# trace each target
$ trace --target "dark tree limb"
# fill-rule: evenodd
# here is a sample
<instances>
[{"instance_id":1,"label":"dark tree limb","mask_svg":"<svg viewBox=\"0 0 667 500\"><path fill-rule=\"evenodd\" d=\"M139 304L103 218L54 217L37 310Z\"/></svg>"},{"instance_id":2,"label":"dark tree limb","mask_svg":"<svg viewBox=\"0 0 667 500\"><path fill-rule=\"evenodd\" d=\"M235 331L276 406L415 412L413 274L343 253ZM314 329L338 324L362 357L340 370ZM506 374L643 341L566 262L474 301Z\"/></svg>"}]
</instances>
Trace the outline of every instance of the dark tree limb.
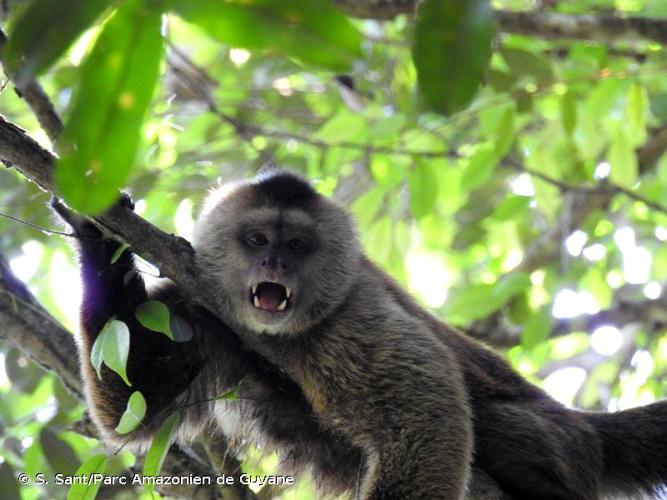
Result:
<instances>
[{"instance_id":1,"label":"dark tree limb","mask_svg":"<svg viewBox=\"0 0 667 500\"><path fill-rule=\"evenodd\" d=\"M662 44L667 43L667 19L635 17L623 17L615 15L572 15L544 12L515 12L498 10L496 16L500 29L504 32L524 35L552 40L564 39L583 40L605 43L611 43L623 41L654 41Z\"/></svg>"},{"instance_id":2,"label":"dark tree limb","mask_svg":"<svg viewBox=\"0 0 667 500\"><path fill-rule=\"evenodd\" d=\"M541 11L518 11L496 10L496 19L501 32L511 33L552 40L566 39L595 41L602 43L643 40L667 43L667 19L622 16L608 14L598 15L570 15ZM335 0L344 12L354 17L378 19L391 19L400 14L413 14L418 0Z\"/></svg>"},{"instance_id":3,"label":"dark tree limb","mask_svg":"<svg viewBox=\"0 0 667 500\"><path fill-rule=\"evenodd\" d=\"M206 306L208 300L196 278L196 269L193 250L187 240L165 233L137 215L132 210L117 204L106 213L94 218L95 222L112 235L131 245L134 252L157 264L162 276L169 277L178 283L187 297L197 303ZM0 116L0 158L6 165L14 168L47 192L56 193L53 175L55 156L43 148L22 129Z\"/></svg>"},{"instance_id":4,"label":"dark tree limb","mask_svg":"<svg viewBox=\"0 0 667 500\"><path fill-rule=\"evenodd\" d=\"M616 300L611 307L593 314L584 314L571 318L563 318L555 322L550 333L550 338L566 335L573 332L591 332L602 326L613 325L619 328L635 325L642 325L651 331L661 331L667 328L667 297L663 295L657 299L649 299L638 301ZM471 336L479 339L495 347L508 348L518 345L521 341L521 329L499 324L502 320L501 315L497 314L474 323L466 332Z\"/></svg>"},{"instance_id":5,"label":"dark tree limb","mask_svg":"<svg viewBox=\"0 0 667 500\"><path fill-rule=\"evenodd\" d=\"M73 395L82 401L83 393L79 371L78 360L75 355L76 349L72 335L63 328L60 323L45 310L28 290L26 286L13 275L5 258L0 254L0 325L0 337L22 351L32 360L46 370L54 372Z\"/></svg>"},{"instance_id":6,"label":"dark tree limb","mask_svg":"<svg viewBox=\"0 0 667 500\"><path fill-rule=\"evenodd\" d=\"M18 95L25 100L38 120L41 126L54 144L63 127L62 122L53 105L41 86L37 81L31 79L25 84L18 86L14 80L15 88ZM0 29L0 57L3 52L3 48L6 43L6 37L3 31ZM7 70L3 60L1 61L6 72ZM7 77L11 79L12 75L7 73Z\"/></svg>"}]
</instances>

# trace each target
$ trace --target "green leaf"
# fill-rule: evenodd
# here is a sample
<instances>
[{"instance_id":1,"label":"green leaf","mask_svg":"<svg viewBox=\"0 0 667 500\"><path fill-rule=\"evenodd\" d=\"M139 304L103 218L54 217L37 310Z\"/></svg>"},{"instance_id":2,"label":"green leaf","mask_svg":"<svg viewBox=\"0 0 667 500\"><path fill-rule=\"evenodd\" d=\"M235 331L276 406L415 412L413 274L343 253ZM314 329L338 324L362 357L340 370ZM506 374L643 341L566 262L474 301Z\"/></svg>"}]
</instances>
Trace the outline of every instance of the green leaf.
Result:
<instances>
[{"instance_id":1,"label":"green leaf","mask_svg":"<svg viewBox=\"0 0 667 500\"><path fill-rule=\"evenodd\" d=\"M445 307L446 311L457 318L469 321L480 319L485 317L502 307L515 296L527 289L531 285L528 275L524 273L516 273L508 276L504 279L494 284L479 284L471 285L454 290L447 300Z\"/></svg>"},{"instance_id":2,"label":"green leaf","mask_svg":"<svg viewBox=\"0 0 667 500\"><path fill-rule=\"evenodd\" d=\"M548 307L543 307L529 318L524 327L521 337L522 346L529 351L534 349L545 342L548 338L552 328L553 318Z\"/></svg>"},{"instance_id":3,"label":"green leaf","mask_svg":"<svg viewBox=\"0 0 667 500\"><path fill-rule=\"evenodd\" d=\"M517 79L514 74L496 69L490 69L487 75L487 82L492 88L498 92L507 92L511 90L513 86Z\"/></svg>"},{"instance_id":4,"label":"green leaf","mask_svg":"<svg viewBox=\"0 0 667 500\"><path fill-rule=\"evenodd\" d=\"M124 243L118 247L112 256L110 263L111 264L115 264L120 258L124 252L128 249L130 245L126 243Z\"/></svg>"},{"instance_id":5,"label":"green leaf","mask_svg":"<svg viewBox=\"0 0 667 500\"><path fill-rule=\"evenodd\" d=\"M10 349L5 356L5 372L11 383L12 390L20 391L26 394L30 394L36 389L43 377L43 373L34 363L30 363L25 355L19 349Z\"/></svg>"},{"instance_id":6,"label":"green leaf","mask_svg":"<svg viewBox=\"0 0 667 500\"><path fill-rule=\"evenodd\" d=\"M44 456L51 467L54 471L63 473L69 475L74 474L80 465L80 462L71 446L66 442L62 440L51 430L47 428L42 428L39 434L39 439Z\"/></svg>"},{"instance_id":7,"label":"green leaf","mask_svg":"<svg viewBox=\"0 0 667 500\"><path fill-rule=\"evenodd\" d=\"M134 391L130 397L126 409L121 417L119 424L114 430L120 434L126 434L131 432L136 429L143 420L146 413L146 402L143 396L139 391Z\"/></svg>"},{"instance_id":8,"label":"green leaf","mask_svg":"<svg viewBox=\"0 0 667 500\"><path fill-rule=\"evenodd\" d=\"M368 228L378 216L385 200L387 193L381 186L366 191L366 192L355 200L352 205L352 211L356 218L357 222L361 228Z\"/></svg>"},{"instance_id":9,"label":"green leaf","mask_svg":"<svg viewBox=\"0 0 667 500\"><path fill-rule=\"evenodd\" d=\"M135 316L140 323L149 330L162 333L174 341L174 335L170 326L170 312L167 306L162 302L154 300L150 300L143 303L138 306L135 311Z\"/></svg>"},{"instance_id":10,"label":"green leaf","mask_svg":"<svg viewBox=\"0 0 667 500\"><path fill-rule=\"evenodd\" d=\"M408 172L412 165L412 160L408 157L392 157L380 154L375 154L370 158L369 169L372 176L378 186L386 190L389 190L403 184Z\"/></svg>"},{"instance_id":11,"label":"green leaf","mask_svg":"<svg viewBox=\"0 0 667 500\"><path fill-rule=\"evenodd\" d=\"M628 188L632 188L637 181L638 177L638 165L635 150L624 130L619 129L612 140L608 154L608 160L611 166L610 174L609 178L612 183Z\"/></svg>"},{"instance_id":12,"label":"green leaf","mask_svg":"<svg viewBox=\"0 0 667 500\"><path fill-rule=\"evenodd\" d=\"M482 318L488 315L494 311L500 306L493 296L493 285L489 284L478 284L464 287L453 290L449 296L445 305L445 309L448 315L468 321Z\"/></svg>"},{"instance_id":13,"label":"green leaf","mask_svg":"<svg viewBox=\"0 0 667 500\"><path fill-rule=\"evenodd\" d=\"M497 299L503 304L519 293L520 293L527 289L531 284L529 276L527 273L512 273L499 281L494 286L493 292Z\"/></svg>"},{"instance_id":14,"label":"green leaf","mask_svg":"<svg viewBox=\"0 0 667 500\"><path fill-rule=\"evenodd\" d=\"M628 123L629 128L628 132L628 136L631 140L633 145L637 146L645 141L646 135L646 130L648 111L649 106L647 93L645 87L635 81L631 86L628 92L626 112L629 118Z\"/></svg>"},{"instance_id":15,"label":"green leaf","mask_svg":"<svg viewBox=\"0 0 667 500\"><path fill-rule=\"evenodd\" d=\"M94 500L102 483L98 481L92 481L90 482L84 482L73 484L69 489L67 497L68 500ZM107 463L107 459L102 453L91 457L83 463L76 472L75 476L80 477L85 476L89 477L93 474L104 474Z\"/></svg>"},{"instance_id":16,"label":"green leaf","mask_svg":"<svg viewBox=\"0 0 667 500\"><path fill-rule=\"evenodd\" d=\"M509 152L515 140L515 123L514 125L515 112L514 107L507 107L503 113L496 129L496 134L495 153L498 158L501 158Z\"/></svg>"},{"instance_id":17,"label":"green leaf","mask_svg":"<svg viewBox=\"0 0 667 500\"><path fill-rule=\"evenodd\" d=\"M471 102L482 82L491 56L491 44L494 34L494 23L492 9L488 0L425 0L419 4L412 50L413 58L417 72L419 91L428 108L440 113L451 114L463 109Z\"/></svg>"},{"instance_id":18,"label":"green leaf","mask_svg":"<svg viewBox=\"0 0 667 500\"><path fill-rule=\"evenodd\" d=\"M14 24L4 51L4 58L12 72L16 72L14 79L19 87L48 67L63 54L66 50L93 22L111 2L107 0L33 0L23 12Z\"/></svg>"},{"instance_id":19,"label":"green leaf","mask_svg":"<svg viewBox=\"0 0 667 500\"><path fill-rule=\"evenodd\" d=\"M577 101L575 96L572 92L568 91L560 98L560 112L563 129L567 135L571 136L576 128L577 120Z\"/></svg>"},{"instance_id":20,"label":"green leaf","mask_svg":"<svg viewBox=\"0 0 667 500\"><path fill-rule=\"evenodd\" d=\"M143 471L144 476L155 476L159 475L161 469L165 458L172 442L174 435L180 424L181 418L180 413L174 413L166 418L160 427L153 439L150 447L145 457ZM149 491L153 491L153 486L150 482L146 485Z\"/></svg>"},{"instance_id":21,"label":"green leaf","mask_svg":"<svg viewBox=\"0 0 667 500\"><path fill-rule=\"evenodd\" d=\"M366 140L368 133L367 125L363 116L353 113L346 109L342 109L337 113L324 124L315 135L315 138L331 142L341 142L346 141L358 143L362 143Z\"/></svg>"},{"instance_id":22,"label":"green leaf","mask_svg":"<svg viewBox=\"0 0 667 500\"><path fill-rule=\"evenodd\" d=\"M126 366L129 353L130 337L129 330L127 326L124 322L116 320L110 320L104 327L98 336L93 345L91 352L91 363L95 368L100 379L101 379L101 367L103 363L118 374L125 382L129 386L131 385L126 373Z\"/></svg>"},{"instance_id":23,"label":"green leaf","mask_svg":"<svg viewBox=\"0 0 667 500\"><path fill-rule=\"evenodd\" d=\"M608 139L608 135L605 130L605 126L618 110L618 104L626 91L629 84L627 79L607 79L601 81L588 93L578 118L580 128L574 136L578 147L584 158L597 160L599 155L605 146Z\"/></svg>"},{"instance_id":24,"label":"green leaf","mask_svg":"<svg viewBox=\"0 0 667 500\"><path fill-rule=\"evenodd\" d=\"M238 399L238 387L235 388L215 398L216 400L220 400L224 399L233 401Z\"/></svg>"},{"instance_id":25,"label":"green leaf","mask_svg":"<svg viewBox=\"0 0 667 500\"><path fill-rule=\"evenodd\" d=\"M35 440L25 451L23 455L23 471L31 477L35 477L39 473L44 471L48 466L43 453L39 440Z\"/></svg>"},{"instance_id":26,"label":"green leaf","mask_svg":"<svg viewBox=\"0 0 667 500\"><path fill-rule=\"evenodd\" d=\"M461 189L467 191L473 190L486 182L493 172L498 160L493 146L489 143L480 145L469 159L468 166L465 168L461 182Z\"/></svg>"},{"instance_id":27,"label":"green leaf","mask_svg":"<svg viewBox=\"0 0 667 500\"><path fill-rule=\"evenodd\" d=\"M406 123L406 118L403 114L397 113L385 118L378 120L369 131L369 134L374 144L379 145L385 145L390 146L396 144Z\"/></svg>"},{"instance_id":28,"label":"green leaf","mask_svg":"<svg viewBox=\"0 0 667 500\"><path fill-rule=\"evenodd\" d=\"M513 75L530 75L535 78L536 82L541 83L546 82L551 83L554 79L552 70L547 61L544 57L539 56L532 52L523 49L502 47L500 51L505 61L511 70Z\"/></svg>"},{"instance_id":29,"label":"green leaf","mask_svg":"<svg viewBox=\"0 0 667 500\"><path fill-rule=\"evenodd\" d=\"M614 299L613 290L609 286L606 280L606 273L602 268L592 266L587 268L585 274L580 278L579 285L579 289L589 291L593 296L601 309L607 309L611 307ZM653 254L654 258L654 262L657 252Z\"/></svg>"},{"instance_id":30,"label":"green leaf","mask_svg":"<svg viewBox=\"0 0 667 500\"><path fill-rule=\"evenodd\" d=\"M433 212L438 194L438 179L434 171L431 163L417 159L414 166L409 175L410 203L411 212L415 218L419 219Z\"/></svg>"},{"instance_id":31,"label":"green leaf","mask_svg":"<svg viewBox=\"0 0 667 500\"><path fill-rule=\"evenodd\" d=\"M187 21L197 25L219 41L238 47L263 50L270 49L293 57L302 62L338 72L349 72L355 59L360 58L362 37L347 18L330 2L323 0L243 0L169 0L168 4L173 11Z\"/></svg>"},{"instance_id":32,"label":"green leaf","mask_svg":"<svg viewBox=\"0 0 667 500\"><path fill-rule=\"evenodd\" d=\"M71 109L62 135L57 144L61 157L57 165L55 175L57 186L66 202L77 211L89 214L96 214L109 207L117 198L119 189L127 179L139 141L143 118L150 102L157 79L163 48L161 33L161 11L149 8L149 2L140 0L126 0L105 24L90 55L82 65L79 84L72 99Z\"/></svg>"},{"instance_id":33,"label":"green leaf","mask_svg":"<svg viewBox=\"0 0 667 500\"><path fill-rule=\"evenodd\" d=\"M16 480L17 474L7 460L0 464L0 484L2 484L2 492L3 500L21 500L21 497L19 487L19 482Z\"/></svg>"},{"instance_id":34,"label":"green leaf","mask_svg":"<svg viewBox=\"0 0 667 500\"><path fill-rule=\"evenodd\" d=\"M493 214L494 219L499 222L506 221L511 219L520 217L528 208L531 201L531 197L515 195L508 196L498 205Z\"/></svg>"}]
</instances>

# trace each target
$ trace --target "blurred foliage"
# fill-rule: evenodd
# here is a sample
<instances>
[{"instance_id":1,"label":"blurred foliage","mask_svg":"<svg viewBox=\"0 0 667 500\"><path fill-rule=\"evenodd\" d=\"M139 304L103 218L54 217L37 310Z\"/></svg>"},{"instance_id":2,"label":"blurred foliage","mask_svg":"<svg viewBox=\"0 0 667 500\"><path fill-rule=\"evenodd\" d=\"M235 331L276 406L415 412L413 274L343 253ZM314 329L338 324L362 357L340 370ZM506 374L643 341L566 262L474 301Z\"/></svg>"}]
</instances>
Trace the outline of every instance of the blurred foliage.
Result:
<instances>
[{"instance_id":1,"label":"blurred foliage","mask_svg":"<svg viewBox=\"0 0 667 500\"><path fill-rule=\"evenodd\" d=\"M599 313L661 300L667 280L667 155L649 159L640 146L658 136L667 123L667 55L663 46L639 41L614 44L561 40L547 41L504 33L495 41L485 84L465 110L449 117L427 112L417 105L417 77L410 44L415 20L402 16L385 23L338 18L349 30L349 42L335 41L324 16L302 16L304 39L266 21L290 12L265 10L274 2L247 2L255 8L246 24L267 27L263 39L220 30L208 11L220 3L172 1L150 3L174 10L161 21L165 49L156 90L145 98L145 111L129 118L139 137L112 136L136 161L115 180L133 193L139 214L166 230L188 237L203 197L211 184L253 175L263 164L274 163L306 174L322 193L335 196L355 214L366 251L437 315L458 326L472 329L492 318L486 340L501 347L518 371L567 403L581 407L613 410L655 400L667 395L667 339L664 319L647 314L618 324ZM45 374L16 349L0 343L0 498L16 498L6 478L23 471L31 475L105 466L106 474L120 473L136 459L128 451L100 460L101 444L71 431L84 410L51 374ZM92 28L76 23L69 33L74 45L44 45L34 69L57 109L73 123L80 98L96 103L93 115L78 118L99 143L112 128L124 95L117 86L107 94L77 96L84 77L103 78L94 47L114 21L105 2L90 2ZM0 217L0 248L45 307L74 332L80 293L74 256L67 240ZM43 227L60 229L47 208L48 196L11 169L0 169L0 212ZM667 16L664 2L658 0L590 0L551 2L555 11L571 14L619 11L635 15ZM0 111L49 148L49 141L24 102L6 85L0 93ZM20 488L21 499L64 497L64 488L52 484ZM275 459L249 455L242 460L245 471L262 475L276 466ZM608 203L583 212L599 188L615 187ZM10 34L16 26L29 2L17 2L4 26ZM312 484L304 482L284 498L313 498ZM532 0L493 1L495 8L527 9ZM441 71L463 72L468 60L458 57ZM354 63L336 78L327 68L341 72L340 59ZM123 53L131 59L135 47L129 44ZM136 86L153 85L149 79L131 83ZM274 50L275 36L285 50ZM537 265L525 267L527 254ZM98 116L112 121L101 126Z\"/></svg>"}]
</instances>

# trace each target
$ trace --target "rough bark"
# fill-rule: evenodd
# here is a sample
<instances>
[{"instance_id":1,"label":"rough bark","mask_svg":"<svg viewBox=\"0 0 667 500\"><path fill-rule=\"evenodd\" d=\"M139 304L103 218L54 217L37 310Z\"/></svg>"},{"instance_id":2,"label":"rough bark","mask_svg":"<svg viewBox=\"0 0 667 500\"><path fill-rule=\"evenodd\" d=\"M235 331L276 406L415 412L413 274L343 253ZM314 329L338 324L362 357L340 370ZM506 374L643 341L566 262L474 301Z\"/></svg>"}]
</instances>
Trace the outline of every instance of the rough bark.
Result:
<instances>
[{"instance_id":1,"label":"rough bark","mask_svg":"<svg viewBox=\"0 0 667 500\"><path fill-rule=\"evenodd\" d=\"M0 325L0 337L21 350L44 369L54 372L68 389L78 398L82 400L82 388L78 370L78 359L72 354L77 351L72 335L63 328L38 302L25 286L12 273L6 260L0 254Z\"/></svg>"},{"instance_id":2,"label":"rough bark","mask_svg":"<svg viewBox=\"0 0 667 500\"><path fill-rule=\"evenodd\" d=\"M667 42L667 19L636 17L607 14L599 15L569 15L550 12L534 11L518 11L496 10L496 18L500 32L517 34L552 40L564 39L596 41L602 43L614 43L622 41L653 41L661 43ZM400 14L413 14L419 0L335 0L344 12L354 17L378 19L390 19Z\"/></svg>"},{"instance_id":3,"label":"rough bark","mask_svg":"<svg viewBox=\"0 0 667 500\"><path fill-rule=\"evenodd\" d=\"M44 130L54 143L62 129L63 125L53 105L41 86L37 81L31 79L23 85L15 87L17 94L25 100L37 118ZM3 31L0 29L0 57L2 54L2 50L6 42L6 37Z\"/></svg>"}]
</instances>

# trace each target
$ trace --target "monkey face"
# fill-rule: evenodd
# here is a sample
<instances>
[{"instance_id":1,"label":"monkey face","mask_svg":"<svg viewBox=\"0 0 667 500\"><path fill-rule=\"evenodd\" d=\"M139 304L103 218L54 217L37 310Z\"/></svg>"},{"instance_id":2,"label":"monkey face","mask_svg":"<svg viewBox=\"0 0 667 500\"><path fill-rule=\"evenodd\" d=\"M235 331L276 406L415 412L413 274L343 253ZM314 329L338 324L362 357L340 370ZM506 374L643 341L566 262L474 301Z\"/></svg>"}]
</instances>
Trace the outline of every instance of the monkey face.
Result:
<instances>
[{"instance_id":1,"label":"monkey face","mask_svg":"<svg viewBox=\"0 0 667 500\"><path fill-rule=\"evenodd\" d=\"M257 333L288 334L303 332L329 315L347 296L360 262L361 254L354 226L345 211L318 194L301 179L288 175L288 188L303 196L279 197L265 186L251 183L224 188L224 194L217 193L208 202L196 226L194 243L201 269L212 282L212 288L220 291L221 316ZM282 194L286 188L285 184L280 184ZM304 184L295 187L292 183Z\"/></svg>"},{"instance_id":2,"label":"monkey face","mask_svg":"<svg viewBox=\"0 0 667 500\"><path fill-rule=\"evenodd\" d=\"M302 306L306 300L301 296L303 290L309 287L309 268L318 249L319 239L312 227L312 221L303 214L292 212L276 212L270 208L248 212L237 229L237 250L242 257L245 280L240 281L245 285L246 313L248 322L255 325L255 329L266 329L270 330L283 324L295 314L299 315Z\"/></svg>"}]
</instances>

